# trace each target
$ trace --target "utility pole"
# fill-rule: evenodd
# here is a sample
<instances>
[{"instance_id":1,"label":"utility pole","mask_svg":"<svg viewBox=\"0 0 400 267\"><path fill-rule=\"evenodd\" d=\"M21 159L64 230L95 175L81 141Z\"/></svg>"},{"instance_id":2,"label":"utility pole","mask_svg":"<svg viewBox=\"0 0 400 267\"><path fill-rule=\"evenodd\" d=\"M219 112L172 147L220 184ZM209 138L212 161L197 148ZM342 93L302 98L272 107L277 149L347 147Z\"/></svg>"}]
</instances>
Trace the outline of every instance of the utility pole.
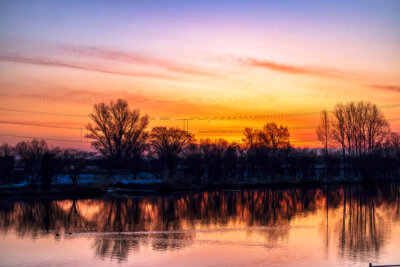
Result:
<instances>
[{"instance_id":1,"label":"utility pole","mask_svg":"<svg viewBox=\"0 0 400 267\"><path fill-rule=\"evenodd\" d=\"M182 120L183 122L183 128L181 129L188 131L189 131L189 121L193 119L189 119L183 118L184 119L179 119L177 120Z\"/></svg>"}]
</instances>

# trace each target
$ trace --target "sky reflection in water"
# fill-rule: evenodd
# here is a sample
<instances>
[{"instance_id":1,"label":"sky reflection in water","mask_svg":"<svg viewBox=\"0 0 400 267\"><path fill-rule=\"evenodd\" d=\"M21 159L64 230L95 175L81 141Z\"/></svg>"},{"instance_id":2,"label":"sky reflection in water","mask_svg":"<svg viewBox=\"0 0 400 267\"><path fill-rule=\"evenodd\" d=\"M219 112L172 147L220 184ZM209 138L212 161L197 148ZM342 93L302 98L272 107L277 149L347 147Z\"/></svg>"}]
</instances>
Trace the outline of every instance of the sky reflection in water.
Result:
<instances>
[{"instance_id":1,"label":"sky reflection in water","mask_svg":"<svg viewBox=\"0 0 400 267\"><path fill-rule=\"evenodd\" d=\"M367 266L368 262L387 264L400 263L400 198L400 185L388 185L379 187L359 186L276 190L278 189L194 193L159 197L62 200L22 201L0 200L0 266L39 266L50 265L65 266L108 266L113 265L146 266L219 266L223 265L236 266L250 265L261 266Z\"/></svg>"}]
</instances>

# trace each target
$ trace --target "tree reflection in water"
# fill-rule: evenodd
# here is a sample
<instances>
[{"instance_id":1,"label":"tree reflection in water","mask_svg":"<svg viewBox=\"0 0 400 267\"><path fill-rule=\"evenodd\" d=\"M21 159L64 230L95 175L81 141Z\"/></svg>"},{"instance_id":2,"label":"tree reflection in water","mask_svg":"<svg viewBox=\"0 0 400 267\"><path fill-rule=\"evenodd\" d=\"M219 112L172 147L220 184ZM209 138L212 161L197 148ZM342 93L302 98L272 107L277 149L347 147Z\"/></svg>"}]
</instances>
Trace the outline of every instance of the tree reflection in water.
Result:
<instances>
[{"instance_id":1,"label":"tree reflection in water","mask_svg":"<svg viewBox=\"0 0 400 267\"><path fill-rule=\"evenodd\" d=\"M372 187L366 188L357 187L344 189L343 194L343 200L341 204L341 218L336 223L340 238L339 244L341 256L347 256L352 258L357 261L363 260L364 261L372 254L375 259L379 257L379 252L386 238L391 232L390 224L385 222L399 219L399 186L389 186L378 189Z\"/></svg>"},{"instance_id":2,"label":"tree reflection in water","mask_svg":"<svg viewBox=\"0 0 400 267\"><path fill-rule=\"evenodd\" d=\"M139 198L132 197L96 199L62 200L46 200L23 202L4 200L0 201L0 232L15 231L19 237L29 236L34 239L42 236L53 235L56 239L77 237L67 233L108 233L93 236L93 249L99 257L116 259L120 261L126 259L130 251L137 251L143 245L150 245L153 250L165 250L180 249L193 244L196 234L192 229L210 230L227 228L270 227L267 231L261 231L270 243L287 238L292 220L299 217L326 211L326 216L321 216L321 221L326 223L324 232L327 247L336 242L342 257L362 258L371 252L378 256L381 247L390 231L390 224L385 224L385 220L400 220L399 185L393 184L377 187L358 186L293 189L277 189L211 192L205 192L174 196L147 197ZM329 241L332 235L337 239Z\"/></svg>"}]
</instances>

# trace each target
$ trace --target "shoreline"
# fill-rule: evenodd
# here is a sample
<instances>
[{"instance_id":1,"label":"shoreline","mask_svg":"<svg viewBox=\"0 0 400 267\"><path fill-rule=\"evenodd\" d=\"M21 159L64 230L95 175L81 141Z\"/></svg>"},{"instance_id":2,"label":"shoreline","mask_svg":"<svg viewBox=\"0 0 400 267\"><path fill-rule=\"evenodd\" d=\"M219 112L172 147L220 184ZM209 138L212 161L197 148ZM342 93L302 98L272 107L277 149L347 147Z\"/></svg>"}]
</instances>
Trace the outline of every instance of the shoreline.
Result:
<instances>
[{"instance_id":1,"label":"shoreline","mask_svg":"<svg viewBox=\"0 0 400 267\"><path fill-rule=\"evenodd\" d=\"M78 185L66 184L56 184L48 187L37 185L28 185L17 187L10 185L0 185L0 199L49 198L76 198L111 197L160 196L167 195L193 193L209 191L231 191L271 189L310 188L326 186L344 186L359 185L372 186L396 183L400 183L400 179L381 180L365 182L366 181L332 181L326 182L308 181L304 182L256 183L216 184L206 185L201 185L189 183L177 182L173 183L169 182L165 182L153 184L112 184L106 187L95 184L82 184Z\"/></svg>"}]
</instances>

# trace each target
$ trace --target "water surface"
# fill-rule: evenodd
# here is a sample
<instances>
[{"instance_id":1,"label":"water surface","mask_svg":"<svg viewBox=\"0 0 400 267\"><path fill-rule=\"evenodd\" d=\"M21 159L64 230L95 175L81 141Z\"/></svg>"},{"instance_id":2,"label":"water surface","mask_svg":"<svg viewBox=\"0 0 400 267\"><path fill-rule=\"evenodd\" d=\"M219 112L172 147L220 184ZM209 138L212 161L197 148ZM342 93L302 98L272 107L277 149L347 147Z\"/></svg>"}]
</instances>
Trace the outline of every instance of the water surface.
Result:
<instances>
[{"instance_id":1,"label":"water surface","mask_svg":"<svg viewBox=\"0 0 400 267\"><path fill-rule=\"evenodd\" d=\"M400 263L400 185L393 184L382 186L360 186L249 190L191 193L162 196L56 200L52 199L30 200L0 200L0 266L198 266L368 266L369 261L375 264L389 264Z\"/></svg>"}]
</instances>

